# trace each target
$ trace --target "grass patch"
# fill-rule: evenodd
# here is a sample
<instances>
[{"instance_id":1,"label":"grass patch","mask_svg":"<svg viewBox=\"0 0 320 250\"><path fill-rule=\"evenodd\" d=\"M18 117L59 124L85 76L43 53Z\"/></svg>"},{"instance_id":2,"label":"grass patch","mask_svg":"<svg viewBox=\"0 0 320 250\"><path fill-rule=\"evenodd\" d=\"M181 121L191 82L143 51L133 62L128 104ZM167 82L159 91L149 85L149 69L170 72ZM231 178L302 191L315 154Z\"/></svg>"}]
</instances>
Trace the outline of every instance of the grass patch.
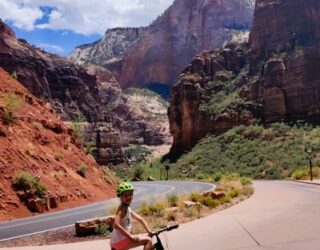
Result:
<instances>
[{"instance_id":1,"label":"grass patch","mask_svg":"<svg viewBox=\"0 0 320 250\"><path fill-rule=\"evenodd\" d=\"M78 166L77 173L84 178L86 177L87 169L88 168L84 165L82 164Z\"/></svg>"}]
</instances>

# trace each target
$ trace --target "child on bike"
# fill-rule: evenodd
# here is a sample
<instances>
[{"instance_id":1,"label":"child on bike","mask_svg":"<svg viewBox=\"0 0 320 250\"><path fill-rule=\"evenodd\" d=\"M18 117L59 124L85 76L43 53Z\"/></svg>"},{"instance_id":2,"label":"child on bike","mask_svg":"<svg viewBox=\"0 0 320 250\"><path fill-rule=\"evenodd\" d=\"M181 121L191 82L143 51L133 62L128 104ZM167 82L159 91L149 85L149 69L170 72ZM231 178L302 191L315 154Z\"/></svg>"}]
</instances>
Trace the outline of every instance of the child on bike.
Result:
<instances>
[{"instance_id":1,"label":"child on bike","mask_svg":"<svg viewBox=\"0 0 320 250\"><path fill-rule=\"evenodd\" d=\"M149 237L142 237L135 235L131 235L131 217L138 221L145 229L149 235L152 235L152 232L147 224L143 218L133 211L131 210L130 205L132 201L134 188L132 184L127 182L122 182L117 188L117 195L120 199L121 202L116 212L114 222L112 236L110 242L111 248L117 250L125 250L135 248L139 246L144 246L144 250L152 250L152 239Z\"/></svg>"}]
</instances>

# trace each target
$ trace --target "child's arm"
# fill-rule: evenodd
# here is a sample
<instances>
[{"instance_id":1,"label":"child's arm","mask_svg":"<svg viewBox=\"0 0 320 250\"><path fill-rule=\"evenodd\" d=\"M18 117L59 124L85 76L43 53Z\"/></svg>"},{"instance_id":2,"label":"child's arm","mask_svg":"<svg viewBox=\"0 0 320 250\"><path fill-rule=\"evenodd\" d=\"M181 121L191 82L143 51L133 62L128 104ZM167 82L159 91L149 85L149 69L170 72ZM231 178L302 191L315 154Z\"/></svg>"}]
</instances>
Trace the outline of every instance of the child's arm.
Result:
<instances>
[{"instance_id":1,"label":"child's arm","mask_svg":"<svg viewBox=\"0 0 320 250\"><path fill-rule=\"evenodd\" d=\"M151 230L143 218L139 215L133 211L131 209L131 214L133 218L137 220L145 229L151 236L153 232Z\"/></svg>"},{"instance_id":2,"label":"child's arm","mask_svg":"<svg viewBox=\"0 0 320 250\"><path fill-rule=\"evenodd\" d=\"M114 220L114 225L113 227L117 230L124 236L134 241L137 241L138 240L137 237L136 237L132 235L126 230L122 226L120 222L121 222L121 219L122 211L119 209L116 213Z\"/></svg>"}]
</instances>

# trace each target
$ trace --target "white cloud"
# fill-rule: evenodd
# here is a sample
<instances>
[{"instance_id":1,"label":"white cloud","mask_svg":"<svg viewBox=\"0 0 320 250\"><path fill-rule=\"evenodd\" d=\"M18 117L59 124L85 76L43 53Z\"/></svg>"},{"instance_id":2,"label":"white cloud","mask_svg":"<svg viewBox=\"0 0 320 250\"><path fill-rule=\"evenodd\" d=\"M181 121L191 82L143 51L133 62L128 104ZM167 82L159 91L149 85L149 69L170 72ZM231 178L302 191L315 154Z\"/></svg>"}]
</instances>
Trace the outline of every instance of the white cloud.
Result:
<instances>
[{"instance_id":1,"label":"white cloud","mask_svg":"<svg viewBox=\"0 0 320 250\"><path fill-rule=\"evenodd\" d=\"M120 27L134 27L147 25L151 22L167 8L174 0L84 0L45 0L0 0L0 18L12 20L15 26L26 29L45 28L55 30L70 30L78 33L87 35L97 33L103 35L107 28ZM55 8L49 15L49 19L47 23L35 24L35 21L46 14L40 10L41 6L47 6Z\"/></svg>"},{"instance_id":2,"label":"white cloud","mask_svg":"<svg viewBox=\"0 0 320 250\"><path fill-rule=\"evenodd\" d=\"M45 43L42 43L38 44L39 47L45 50L56 53L60 54L64 52L64 49L61 47L57 45L49 44Z\"/></svg>"},{"instance_id":3,"label":"white cloud","mask_svg":"<svg viewBox=\"0 0 320 250\"><path fill-rule=\"evenodd\" d=\"M9 20L13 22L13 25L21 29L30 30L34 29L34 25L35 21L43 15L42 11L38 8L37 7L33 8L26 5L24 6L21 5L9 0L0 0L0 17L4 20Z\"/></svg>"}]
</instances>

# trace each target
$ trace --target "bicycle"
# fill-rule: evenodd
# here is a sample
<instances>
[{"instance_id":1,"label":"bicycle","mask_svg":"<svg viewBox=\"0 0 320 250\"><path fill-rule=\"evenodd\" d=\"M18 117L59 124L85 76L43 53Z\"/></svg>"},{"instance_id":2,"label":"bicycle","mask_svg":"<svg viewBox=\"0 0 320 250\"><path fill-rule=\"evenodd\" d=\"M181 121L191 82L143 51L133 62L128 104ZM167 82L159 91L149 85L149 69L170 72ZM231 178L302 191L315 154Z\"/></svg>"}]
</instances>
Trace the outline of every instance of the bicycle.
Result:
<instances>
[{"instance_id":1,"label":"bicycle","mask_svg":"<svg viewBox=\"0 0 320 250\"><path fill-rule=\"evenodd\" d=\"M157 242L153 245L153 249L158 250L164 250L164 248L159 236L161 233L173 230L173 229L177 229L179 226L180 225L175 225L173 226L167 226L167 227L156 232L151 235L154 236L155 236L157 240Z\"/></svg>"}]
</instances>

